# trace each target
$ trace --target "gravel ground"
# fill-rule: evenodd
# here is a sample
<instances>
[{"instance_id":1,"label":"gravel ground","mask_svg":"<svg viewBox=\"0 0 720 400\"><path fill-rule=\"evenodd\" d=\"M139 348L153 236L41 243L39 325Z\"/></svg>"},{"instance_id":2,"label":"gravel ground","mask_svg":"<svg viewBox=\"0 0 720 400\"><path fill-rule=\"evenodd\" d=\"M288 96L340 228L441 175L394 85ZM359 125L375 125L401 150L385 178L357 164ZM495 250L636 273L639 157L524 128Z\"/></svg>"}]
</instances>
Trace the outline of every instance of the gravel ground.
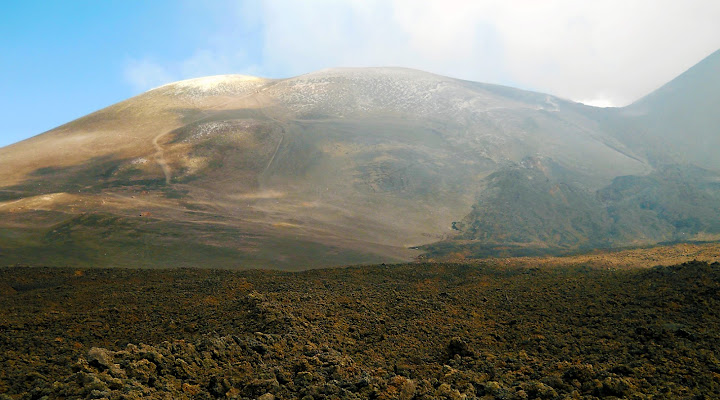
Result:
<instances>
[{"instance_id":1,"label":"gravel ground","mask_svg":"<svg viewBox=\"0 0 720 400\"><path fill-rule=\"evenodd\" d=\"M84 270L19 266L0 269L0 399L85 398L234 399L383 399L680 398L720 398L720 263L693 262L671 267L613 271L581 267L537 268L483 264L414 264L343 268L290 273L268 271L95 269Z\"/></svg>"}]
</instances>

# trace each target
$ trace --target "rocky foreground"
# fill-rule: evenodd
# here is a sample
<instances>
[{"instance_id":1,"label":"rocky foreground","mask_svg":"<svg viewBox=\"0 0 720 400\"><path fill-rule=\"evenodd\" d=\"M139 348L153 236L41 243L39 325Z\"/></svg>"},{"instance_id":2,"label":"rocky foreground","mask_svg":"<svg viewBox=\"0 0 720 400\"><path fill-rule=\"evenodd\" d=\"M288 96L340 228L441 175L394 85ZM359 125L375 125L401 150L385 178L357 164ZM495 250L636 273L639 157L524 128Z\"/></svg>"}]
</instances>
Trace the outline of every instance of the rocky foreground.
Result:
<instances>
[{"instance_id":1,"label":"rocky foreground","mask_svg":"<svg viewBox=\"0 0 720 400\"><path fill-rule=\"evenodd\" d=\"M480 264L417 264L346 268L290 273L261 271L88 269L13 267L0 269L0 399L86 398L129 399L141 398L336 399L611 398L720 398L720 263L693 262L671 267L612 271L576 266L537 269Z\"/></svg>"}]
</instances>

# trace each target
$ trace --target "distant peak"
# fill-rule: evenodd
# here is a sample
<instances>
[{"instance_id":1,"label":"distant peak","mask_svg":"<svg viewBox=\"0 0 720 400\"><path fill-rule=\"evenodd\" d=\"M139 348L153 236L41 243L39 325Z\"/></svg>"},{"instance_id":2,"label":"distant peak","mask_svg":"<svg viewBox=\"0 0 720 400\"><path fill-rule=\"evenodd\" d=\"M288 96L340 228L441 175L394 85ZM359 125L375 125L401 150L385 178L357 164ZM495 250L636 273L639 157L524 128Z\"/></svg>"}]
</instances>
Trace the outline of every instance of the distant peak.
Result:
<instances>
[{"instance_id":1,"label":"distant peak","mask_svg":"<svg viewBox=\"0 0 720 400\"><path fill-rule=\"evenodd\" d=\"M715 99L720 88L720 49L712 53L666 84L630 105L626 108L631 109L646 108L652 104L667 102L687 103L689 101L693 101L706 104L712 104L705 95L709 96Z\"/></svg>"}]
</instances>

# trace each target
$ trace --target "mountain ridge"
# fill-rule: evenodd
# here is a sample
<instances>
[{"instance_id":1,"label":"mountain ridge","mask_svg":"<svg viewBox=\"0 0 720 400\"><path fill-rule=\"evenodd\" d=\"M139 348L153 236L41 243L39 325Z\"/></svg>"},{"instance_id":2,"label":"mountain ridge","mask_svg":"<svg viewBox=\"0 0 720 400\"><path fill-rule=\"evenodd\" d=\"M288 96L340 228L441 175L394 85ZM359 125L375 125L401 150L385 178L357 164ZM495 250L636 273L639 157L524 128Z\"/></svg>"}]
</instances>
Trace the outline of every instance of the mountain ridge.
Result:
<instances>
[{"instance_id":1,"label":"mountain ridge","mask_svg":"<svg viewBox=\"0 0 720 400\"><path fill-rule=\"evenodd\" d=\"M466 220L466 226L482 226L468 219L478 206L494 215L505 206L483 192L487 177L532 159L554 166L556 184L592 193L607 187L620 175L646 176L661 167L699 159L701 167L714 171L714 157L706 146L684 147L678 144L662 153L656 150L667 132L655 129L657 112L641 118L625 109L596 109L549 95L501 86L465 81L405 68L327 69L289 79L269 79L237 75L211 76L166 84L24 141L0 149L0 209L8 232L0 238L0 248L41 249L58 222L76 224L67 232L76 249L104 247L91 233L100 232L115 241L114 255L94 258L94 263L114 263L113 259L127 259L139 246L154 250L146 266L155 265L168 255L155 247L162 244L195 246L212 261L222 252L222 266L293 268L409 259L420 254L411 248L457 237L451 222ZM76 219L79 214L117 217L127 227L114 231L112 226L94 226L99 220ZM528 185L531 206L548 190ZM558 229L582 231L588 228L561 224ZM46 259L64 260L61 247ZM534 243L518 235L523 246ZM707 135L702 129L687 134ZM520 218L518 229L530 220ZM315 248L307 257L304 248Z\"/></svg>"}]
</instances>

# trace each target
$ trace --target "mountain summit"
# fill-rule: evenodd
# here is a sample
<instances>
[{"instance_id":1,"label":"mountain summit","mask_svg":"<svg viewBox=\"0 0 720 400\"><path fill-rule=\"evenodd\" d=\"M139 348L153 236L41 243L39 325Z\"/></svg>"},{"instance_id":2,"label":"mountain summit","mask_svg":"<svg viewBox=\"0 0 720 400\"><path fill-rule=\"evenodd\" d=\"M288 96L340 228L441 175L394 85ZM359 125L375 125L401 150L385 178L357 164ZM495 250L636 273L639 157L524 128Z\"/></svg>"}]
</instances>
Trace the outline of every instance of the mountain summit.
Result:
<instances>
[{"instance_id":1,"label":"mountain summit","mask_svg":"<svg viewBox=\"0 0 720 400\"><path fill-rule=\"evenodd\" d=\"M638 235L625 226L635 219L634 202L623 196L611 202L602 193L625 193L652 198L654 179L642 180L669 165L697 160L702 168L689 172L698 182L698 202L715 198L717 162L702 145L687 146L662 119L690 104L702 123L684 125L683 134L718 140L708 102L718 105L717 93L702 92L690 83L718 66L716 54L676 80L685 102L675 104L665 88L622 110L595 109L548 95L499 86L459 80L403 68L346 68L325 70L287 79L268 79L236 75L199 78L164 85L22 142L0 149L0 246L7 260L33 260L47 264L83 263L95 265L156 266L202 265L293 269L342 264L405 260L421 254L416 248L438 242L452 250L499 246L550 250L597 246L618 246L678 239L679 232L690 238L708 238L720 231L713 223L696 224L686 230L641 228ZM633 192L619 189L618 177L637 176ZM655 211L654 224L672 223L667 215ZM664 140L672 145L662 154L654 144Z\"/></svg>"}]
</instances>

